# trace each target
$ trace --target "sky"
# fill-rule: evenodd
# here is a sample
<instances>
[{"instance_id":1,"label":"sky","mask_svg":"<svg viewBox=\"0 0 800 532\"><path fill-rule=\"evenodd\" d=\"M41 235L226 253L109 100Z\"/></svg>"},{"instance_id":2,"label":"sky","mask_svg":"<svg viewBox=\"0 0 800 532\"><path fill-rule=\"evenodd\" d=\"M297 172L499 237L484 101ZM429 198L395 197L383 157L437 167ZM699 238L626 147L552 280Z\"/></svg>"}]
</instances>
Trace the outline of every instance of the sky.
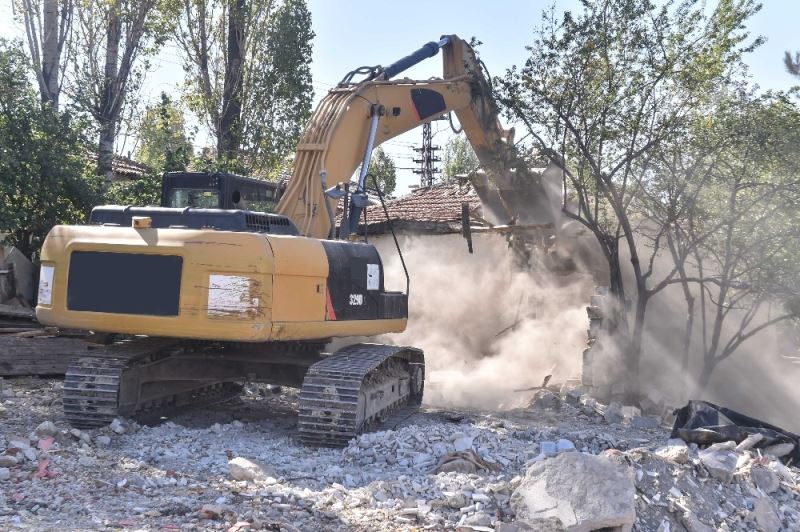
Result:
<instances>
[{"instance_id":1,"label":"sky","mask_svg":"<svg viewBox=\"0 0 800 532\"><path fill-rule=\"evenodd\" d=\"M484 43L478 50L491 75L499 75L514 64L522 64L527 56L525 45L532 41L533 28L540 22L542 11L555 4L556 11L578 10L579 0L457 0L406 0L402 1L372 0L308 0L314 32L312 71L315 103L351 69L364 65L389 64L444 34L456 34L465 39L475 36ZM800 37L796 30L800 14L800 0L762 0L764 8L747 23L750 34L764 36L767 43L745 58L754 82L764 89L787 89L797 82L784 69L782 59L785 50L800 50ZM142 102L155 102L162 91L179 96L183 75L179 52L168 45L153 61L153 71L148 74L142 93ZM421 127L385 143L384 148L400 168L414 167L412 147L421 143ZM0 0L0 36L23 38L22 27L13 21L11 0ZM403 74L418 79L441 75L441 55L426 61ZM403 193L420 179L410 170L400 169L398 173L398 193ZM433 122L434 144L443 146L450 135L448 122ZM208 143L208 134L201 129L193 141L197 149ZM133 148L133 139L128 138L118 146L118 152L125 154ZM709 8L715 4L715 0L706 0Z\"/></svg>"}]
</instances>

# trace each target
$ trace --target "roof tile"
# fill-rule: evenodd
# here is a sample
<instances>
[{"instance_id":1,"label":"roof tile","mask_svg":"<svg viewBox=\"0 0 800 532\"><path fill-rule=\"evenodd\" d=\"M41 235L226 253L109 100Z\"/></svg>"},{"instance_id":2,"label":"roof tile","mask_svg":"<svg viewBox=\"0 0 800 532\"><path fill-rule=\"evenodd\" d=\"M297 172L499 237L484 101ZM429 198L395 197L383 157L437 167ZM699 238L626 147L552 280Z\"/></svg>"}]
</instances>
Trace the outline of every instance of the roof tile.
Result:
<instances>
[{"instance_id":1,"label":"roof tile","mask_svg":"<svg viewBox=\"0 0 800 532\"><path fill-rule=\"evenodd\" d=\"M400 221L447 223L455 222L460 223L461 219L462 203L467 201L471 212L480 212L481 202L471 185L460 185L456 183L444 183L428 187L421 187L414 190L409 195L387 202L386 206L390 219ZM379 207L375 213L374 209L370 224L385 222L385 216Z\"/></svg>"}]
</instances>

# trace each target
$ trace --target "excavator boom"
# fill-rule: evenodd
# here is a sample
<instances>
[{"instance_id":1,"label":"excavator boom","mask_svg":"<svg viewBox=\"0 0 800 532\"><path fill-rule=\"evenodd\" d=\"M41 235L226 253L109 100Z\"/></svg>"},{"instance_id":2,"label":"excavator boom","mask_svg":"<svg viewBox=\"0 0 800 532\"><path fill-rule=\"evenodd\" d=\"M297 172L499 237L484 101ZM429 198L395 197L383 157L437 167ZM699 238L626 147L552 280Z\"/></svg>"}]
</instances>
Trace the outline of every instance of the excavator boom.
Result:
<instances>
[{"instance_id":1,"label":"excavator boom","mask_svg":"<svg viewBox=\"0 0 800 532\"><path fill-rule=\"evenodd\" d=\"M325 190L330 184L347 183L360 164L362 180L373 148L390 139L451 112L455 113L481 164L498 191L504 211L502 223L508 223L517 217L518 208L508 204L511 195L502 195L503 190L527 191L524 198L517 197L515 201L528 207L527 212L536 213L535 218L526 221L545 223L552 221L548 200L538 173L531 171L518 153L513 142L513 130L504 129L499 120L499 109L491 93L490 85L472 48L456 35L449 35L436 42L430 42L415 52L383 69L358 69L349 75L321 101L308 123L296 151L292 178L276 210L292 219L303 235L316 238L330 238L336 199L325 197ZM443 78L430 80L390 79L407 68L437 53L440 47L443 52ZM488 186L476 175L474 184L479 193ZM368 73L364 81L352 83L353 73Z\"/></svg>"}]
</instances>

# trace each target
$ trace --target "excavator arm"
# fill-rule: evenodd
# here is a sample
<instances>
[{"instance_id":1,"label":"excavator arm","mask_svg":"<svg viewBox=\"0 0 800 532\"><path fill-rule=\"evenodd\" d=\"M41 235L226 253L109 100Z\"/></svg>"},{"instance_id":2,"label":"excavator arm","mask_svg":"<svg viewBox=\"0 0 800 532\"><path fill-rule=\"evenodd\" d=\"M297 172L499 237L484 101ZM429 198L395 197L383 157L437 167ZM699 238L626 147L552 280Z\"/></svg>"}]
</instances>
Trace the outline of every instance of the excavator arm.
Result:
<instances>
[{"instance_id":1,"label":"excavator arm","mask_svg":"<svg viewBox=\"0 0 800 532\"><path fill-rule=\"evenodd\" d=\"M528 191L527 198L515 197L514 202L521 202L545 213L546 196L538 173L529 170L513 145L513 130L504 129L498 119L499 110L491 94L490 86L471 47L457 36L450 34L385 68L364 69L368 79L355 84L349 82L353 72L336 88L332 89L320 103L311 118L297 147L292 177L276 211L291 218L304 236L327 239L331 236L337 199L326 196L325 189L330 185L348 181L361 163L359 190L354 191L353 203L358 193L363 193L364 179L372 150L381 143L450 112L455 112L482 166L495 186L495 216L502 223L514 222L516 209L508 204L512 194L503 194L503 190L522 189ZM417 80L388 78L434 54L443 49L443 79ZM489 185L476 176L473 181L480 194Z\"/></svg>"}]
</instances>

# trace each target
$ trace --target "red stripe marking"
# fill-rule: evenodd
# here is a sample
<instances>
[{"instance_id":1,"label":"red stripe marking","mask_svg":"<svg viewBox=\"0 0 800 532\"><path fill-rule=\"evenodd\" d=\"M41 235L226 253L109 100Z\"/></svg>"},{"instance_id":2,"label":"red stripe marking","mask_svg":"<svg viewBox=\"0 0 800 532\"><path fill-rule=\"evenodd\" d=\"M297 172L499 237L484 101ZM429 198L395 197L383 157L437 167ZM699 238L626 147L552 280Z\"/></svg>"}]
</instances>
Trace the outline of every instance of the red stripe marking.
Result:
<instances>
[{"instance_id":1,"label":"red stripe marking","mask_svg":"<svg viewBox=\"0 0 800 532\"><path fill-rule=\"evenodd\" d=\"M421 121L422 120L416 106L412 100L412 108L417 119L417 121Z\"/></svg>"},{"instance_id":2,"label":"red stripe marking","mask_svg":"<svg viewBox=\"0 0 800 532\"><path fill-rule=\"evenodd\" d=\"M326 319L331 321L335 321L337 320L334 308L332 303L330 291L326 288Z\"/></svg>"}]
</instances>

